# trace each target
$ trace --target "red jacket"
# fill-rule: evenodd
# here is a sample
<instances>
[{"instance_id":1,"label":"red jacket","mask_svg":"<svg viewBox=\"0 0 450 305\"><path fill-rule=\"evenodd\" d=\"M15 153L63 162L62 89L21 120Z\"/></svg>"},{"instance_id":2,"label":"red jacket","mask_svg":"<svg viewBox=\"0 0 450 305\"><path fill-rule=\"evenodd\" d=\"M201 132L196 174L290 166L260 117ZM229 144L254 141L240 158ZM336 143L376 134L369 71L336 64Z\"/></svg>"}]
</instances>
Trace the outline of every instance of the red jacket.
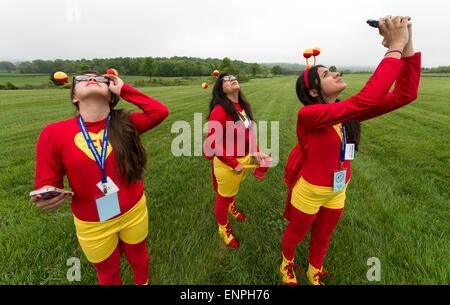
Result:
<instances>
[{"instance_id":1,"label":"red jacket","mask_svg":"<svg viewBox=\"0 0 450 305\"><path fill-rule=\"evenodd\" d=\"M399 108L415 100L417 96L421 69L421 52L411 56L400 59L388 58L383 59L374 73L365 86L358 94L343 101L330 104L316 104L303 107L298 111L297 134L299 146L294 150L287 163L285 173L290 177L285 177L289 190L284 217L289 217L291 191L297 180L302 176L305 180L314 185L329 187L333 187L333 172L339 169L339 162L341 139L332 126L355 118L362 121L379 116ZM346 182L351 178L350 160L346 160L343 167L347 169ZM388 92L395 81L394 91Z\"/></svg>"},{"instance_id":2,"label":"red jacket","mask_svg":"<svg viewBox=\"0 0 450 305\"><path fill-rule=\"evenodd\" d=\"M96 184L101 181L102 173L97 163L86 154L89 149L86 145L79 126L78 116L67 120L47 125L41 132L37 145L35 190L39 189L46 185L50 185L59 188L64 188L63 178L66 174L73 193L71 208L75 216L80 220L98 223L99 219L95 200L103 195ZM166 106L124 83L121 92L121 97L139 107L143 112L132 112L131 121L142 134L159 124L167 117L169 112ZM121 174L116 171L116 162L113 149L107 156L105 163L105 172L119 188L118 195L121 213L125 213L139 201L143 195L143 184L140 180L134 184L127 184ZM96 122L84 122L89 133L99 134L104 128L106 119ZM92 138L96 147L101 149L102 138L97 138Z\"/></svg>"}]
</instances>

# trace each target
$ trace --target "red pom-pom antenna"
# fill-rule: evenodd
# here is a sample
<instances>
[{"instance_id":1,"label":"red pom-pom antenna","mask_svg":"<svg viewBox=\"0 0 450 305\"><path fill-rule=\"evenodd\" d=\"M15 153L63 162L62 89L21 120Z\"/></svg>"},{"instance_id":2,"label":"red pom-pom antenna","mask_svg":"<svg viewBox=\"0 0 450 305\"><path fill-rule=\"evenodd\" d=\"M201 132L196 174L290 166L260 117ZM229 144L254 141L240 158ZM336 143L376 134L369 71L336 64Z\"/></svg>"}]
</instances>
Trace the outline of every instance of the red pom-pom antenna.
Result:
<instances>
[{"instance_id":1,"label":"red pom-pom antenna","mask_svg":"<svg viewBox=\"0 0 450 305\"><path fill-rule=\"evenodd\" d=\"M111 68L107 70L107 74L109 75L113 75L117 76L119 75L117 70L112 68Z\"/></svg>"},{"instance_id":2,"label":"red pom-pom antenna","mask_svg":"<svg viewBox=\"0 0 450 305\"><path fill-rule=\"evenodd\" d=\"M217 78L219 74L219 71L218 70L214 70L213 75Z\"/></svg>"},{"instance_id":3,"label":"red pom-pom antenna","mask_svg":"<svg viewBox=\"0 0 450 305\"><path fill-rule=\"evenodd\" d=\"M206 83L202 83L202 87L203 89L207 89L208 88L208 84Z\"/></svg>"},{"instance_id":4,"label":"red pom-pom antenna","mask_svg":"<svg viewBox=\"0 0 450 305\"><path fill-rule=\"evenodd\" d=\"M313 51L313 56L318 56L320 54L321 50L319 47L315 47L311 50Z\"/></svg>"},{"instance_id":5,"label":"red pom-pom antenna","mask_svg":"<svg viewBox=\"0 0 450 305\"><path fill-rule=\"evenodd\" d=\"M303 53L303 56L307 59L311 57L312 55L313 57L313 50L311 49L305 49Z\"/></svg>"}]
</instances>

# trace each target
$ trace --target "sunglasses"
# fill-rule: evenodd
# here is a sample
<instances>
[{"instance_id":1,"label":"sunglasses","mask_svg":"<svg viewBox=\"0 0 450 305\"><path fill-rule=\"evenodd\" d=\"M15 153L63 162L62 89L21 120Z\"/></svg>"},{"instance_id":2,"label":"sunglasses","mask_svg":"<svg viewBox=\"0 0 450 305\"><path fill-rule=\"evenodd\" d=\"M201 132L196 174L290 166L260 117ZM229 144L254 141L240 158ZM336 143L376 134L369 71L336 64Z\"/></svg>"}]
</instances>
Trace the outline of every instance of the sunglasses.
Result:
<instances>
[{"instance_id":1,"label":"sunglasses","mask_svg":"<svg viewBox=\"0 0 450 305\"><path fill-rule=\"evenodd\" d=\"M105 83L109 84L109 80L102 76L94 76L96 77L85 75L78 75L74 77L74 80L79 81L77 82L87 81L92 78L96 78L94 79L98 81L98 82Z\"/></svg>"},{"instance_id":2,"label":"sunglasses","mask_svg":"<svg viewBox=\"0 0 450 305\"><path fill-rule=\"evenodd\" d=\"M224 82L236 80L237 78L233 75L227 75L229 76L224 76L222 79Z\"/></svg>"}]
</instances>

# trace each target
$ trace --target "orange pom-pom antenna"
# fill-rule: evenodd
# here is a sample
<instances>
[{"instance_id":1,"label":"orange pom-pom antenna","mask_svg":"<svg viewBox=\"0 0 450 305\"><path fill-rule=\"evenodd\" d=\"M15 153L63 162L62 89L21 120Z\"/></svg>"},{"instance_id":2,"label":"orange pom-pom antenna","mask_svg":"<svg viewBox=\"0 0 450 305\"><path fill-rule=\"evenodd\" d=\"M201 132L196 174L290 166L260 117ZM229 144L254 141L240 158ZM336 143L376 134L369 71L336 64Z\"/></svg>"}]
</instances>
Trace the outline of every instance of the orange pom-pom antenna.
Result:
<instances>
[{"instance_id":1,"label":"orange pom-pom antenna","mask_svg":"<svg viewBox=\"0 0 450 305\"><path fill-rule=\"evenodd\" d=\"M109 75L113 75L117 76L119 75L117 70L112 68L111 68L107 70L107 74Z\"/></svg>"},{"instance_id":2,"label":"orange pom-pom antenna","mask_svg":"<svg viewBox=\"0 0 450 305\"><path fill-rule=\"evenodd\" d=\"M202 83L202 88L204 89L208 88L208 84L206 83Z\"/></svg>"},{"instance_id":3,"label":"orange pom-pom antenna","mask_svg":"<svg viewBox=\"0 0 450 305\"><path fill-rule=\"evenodd\" d=\"M314 64L313 64L315 67L316 63L316 56L317 56L321 53L321 49L319 47L315 47L313 48Z\"/></svg>"},{"instance_id":4,"label":"orange pom-pom antenna","mask_svg":"<svg viewBox=\"0 0 450 305\"><path fill-rule=\"evenodd\" d=\"M213 75L217 78L219 74L220 74L218 70L214 70Z\"/></svg>"},{"instance_id":5,"label":"orange pom-pom antenna","mask_svg":"<svg viewBox=\"0 0 450 305\"><path fill-rule=\"evenodd\" d=\"M312 55L313 57L313 50L311 49L305 49L303 53L303 55L305 58L306 59L307 69L310 69L311 68L309 64L308 60Z\"/></svg>"},{"instance_id":6,"label":"orange pom-pom antenna","mask_svg":"<svg viewBox=\"0 0 450 305\"><path fill-rule=\"evenodd\" d=\"M66 83L68 79L68 78L67 74L61 71L60 71L53 73L53 78L58 82L62 83Z\"/></svg>"}]
</instances>

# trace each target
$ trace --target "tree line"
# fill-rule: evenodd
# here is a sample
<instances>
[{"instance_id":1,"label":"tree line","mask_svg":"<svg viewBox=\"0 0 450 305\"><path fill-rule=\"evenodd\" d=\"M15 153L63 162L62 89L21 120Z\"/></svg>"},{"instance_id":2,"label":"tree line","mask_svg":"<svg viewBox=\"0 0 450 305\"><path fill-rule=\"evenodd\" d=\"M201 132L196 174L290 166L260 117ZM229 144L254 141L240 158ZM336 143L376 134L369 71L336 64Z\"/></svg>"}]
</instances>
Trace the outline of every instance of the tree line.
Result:
<instances>
[{"instance_id":1,"label":"tree line","mask_svg":"<svg viewBox=\"0 0 450 305\"><path fill-rule=\"evenodd\" d=\"M48 74L58 71L63 71L70 74L89 69L95 70L101 73L105 73L107 69L112 68L118 70L119 74L128 75L139 75L167 77L194 76L201 76L210 75L215 69L232 74L249 75L255 77L259 75L265 77L271 74L273 75L290 74L294 72L277 65L270 67L256 63L248 63L238 60L210 58L205 59L192 57L173 57L169 58L161 57L140 57L136 58L124 57L119 58L64 60L60 59L52 60L46 60L38 59L31 61L20 62L15 64L8 61L4 61L0 62L0 71L12 72L26 74Z\"/></svg>"},{"instance_id":2,"label":"tree line","mask_svg":"<svg viewBox=\"0 0 450 305\"><path fill-rule=\"evenodd\" d=\"M440 67L428 68L422 68L422 72L425 73L450 73L450 66L438 66Z\"/></svg>"}]
</instances>

